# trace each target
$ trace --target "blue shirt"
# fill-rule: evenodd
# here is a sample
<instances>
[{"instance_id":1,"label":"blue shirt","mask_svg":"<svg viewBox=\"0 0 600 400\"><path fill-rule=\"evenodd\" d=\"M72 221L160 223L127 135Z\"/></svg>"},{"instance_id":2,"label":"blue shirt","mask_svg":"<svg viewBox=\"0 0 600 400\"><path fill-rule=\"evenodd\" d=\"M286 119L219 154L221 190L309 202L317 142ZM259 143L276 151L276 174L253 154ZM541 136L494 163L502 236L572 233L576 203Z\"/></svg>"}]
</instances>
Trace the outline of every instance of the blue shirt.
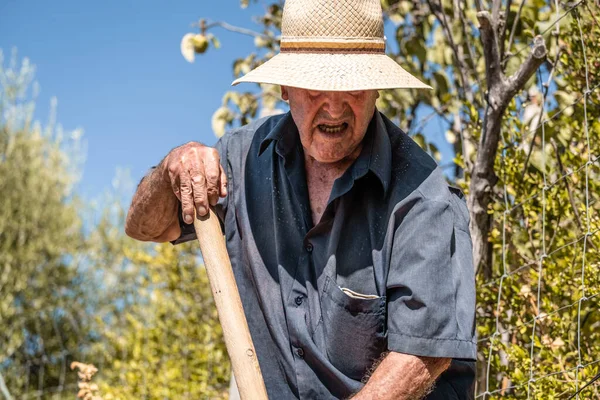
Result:
<instances>
[{"instance_id":1,"label":"blue shirt","mask_svg":"<svg viewBox=\"0 0 600 400\"><path fill-rule=\"evenodd\" d=\"M228 177L228 196L218 204L217 211L223 223L227 246L269 397L273 399L315 399L346 398L360 390L373 363L387 350L419 356L454 358L451 366L439 379L428 399L465 399L473 397L474 363L476 356L475 323L475 291L467 208L460 190L449 187L436 163L416 143L377 110L368 128L359 157L334 184L327 206L319 223L313 225L306 181L303 150L296 127L290 113L259 120L228 133L216 145ZM175 244L195 238L193 226L182 223L182 235Z\"/></svg>"}]
</instances>

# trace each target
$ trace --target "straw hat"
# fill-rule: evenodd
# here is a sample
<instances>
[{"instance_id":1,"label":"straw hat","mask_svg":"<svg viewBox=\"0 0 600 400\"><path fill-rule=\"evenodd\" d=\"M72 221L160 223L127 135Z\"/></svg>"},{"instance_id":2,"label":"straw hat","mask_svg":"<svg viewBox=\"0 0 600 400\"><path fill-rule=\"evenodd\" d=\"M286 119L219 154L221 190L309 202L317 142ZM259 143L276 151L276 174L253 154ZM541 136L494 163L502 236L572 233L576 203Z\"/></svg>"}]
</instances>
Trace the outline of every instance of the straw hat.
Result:
<instances>
[{"instance_id":1,"label":"straw hat","mask_svg":"<svg viewBox=\"0 0 600 400\"><path fill-rule=\"evenodd\" d=\"M382 12L380 0L286 0L283 12L280 53L242 77L234 81L233 85L243 82L268 83L321 91L346 91L397 88L430 88L402 68L391 58L385 54L385 41Z\"/></svg>"}]
</instances>

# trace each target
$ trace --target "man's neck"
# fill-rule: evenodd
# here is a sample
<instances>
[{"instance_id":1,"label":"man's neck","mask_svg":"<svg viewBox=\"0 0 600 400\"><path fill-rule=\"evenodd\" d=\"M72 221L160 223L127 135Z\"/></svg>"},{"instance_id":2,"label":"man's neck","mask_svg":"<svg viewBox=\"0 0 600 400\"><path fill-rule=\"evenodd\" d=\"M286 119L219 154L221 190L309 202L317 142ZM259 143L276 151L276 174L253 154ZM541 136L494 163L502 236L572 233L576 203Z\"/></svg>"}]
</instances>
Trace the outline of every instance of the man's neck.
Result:
<instances>
[{"instance_id":1,"label":"man's neck","mask_svg":"<svg viewBox=\"0 0 600 400\"><path fill-rule=\"evenodd\" d=\"M323 163L316 160L305 152L305 164L306 176L313 222L315 225L319 222L327 204L335 180L342 176L347 169L349 168L359 155L362 149L362 143L351 155L335 163Z\"/></svg>"}]
</instances>

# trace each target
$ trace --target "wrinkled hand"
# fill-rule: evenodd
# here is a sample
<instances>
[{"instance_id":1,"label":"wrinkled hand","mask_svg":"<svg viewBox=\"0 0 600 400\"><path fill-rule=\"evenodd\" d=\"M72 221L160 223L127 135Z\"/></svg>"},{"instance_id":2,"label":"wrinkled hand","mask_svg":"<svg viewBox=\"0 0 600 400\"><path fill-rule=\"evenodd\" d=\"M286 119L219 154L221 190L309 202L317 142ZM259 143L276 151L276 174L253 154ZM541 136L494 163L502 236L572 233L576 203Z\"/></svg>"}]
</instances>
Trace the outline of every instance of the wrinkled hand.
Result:
<instances>
[{"instance_id":1,"label":"wrinkled hand","mask_svg":"<svg viewBox=\"0 0 600 400\"><path fill-rule=\"evenodd\" d=\"M217 204L219 197L227 196L227 177L220 163L219 155L216 149L196 142L190 142L172 150L165 158L161 164L164 180L170 184L174 193L182 203L182 212L184 221L189 224L193 222L194 206L199 217L207 214L209 205L213 206Z\"/></svg>"}]
</instances>

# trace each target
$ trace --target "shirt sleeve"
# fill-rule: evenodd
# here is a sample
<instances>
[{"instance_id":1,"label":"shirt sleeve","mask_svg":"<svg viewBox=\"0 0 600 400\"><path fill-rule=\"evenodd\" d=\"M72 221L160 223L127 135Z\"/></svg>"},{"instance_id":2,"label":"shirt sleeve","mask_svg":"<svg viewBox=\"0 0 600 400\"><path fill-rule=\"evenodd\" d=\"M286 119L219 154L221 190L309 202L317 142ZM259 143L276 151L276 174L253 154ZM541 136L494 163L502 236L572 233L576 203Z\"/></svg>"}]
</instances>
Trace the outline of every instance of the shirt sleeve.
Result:
<instances>
[{"instance_id":1,"label":"shirt sleeve","mask_svg":"<svg viewBox=\"0 0 600 400\"><path fill-rule=\"evenodd\" d=\"M475 305L475 288L471 240L468 232L468 213L465 202L450 190L446 201L438 200L417 199L395 231L387 285L388 307L388 349L393 351L420 356L468 359L476 360Z\"/></svg>"},{"instance_id":2,"label":"shirt sleeve","mask_svg":"<svg viewBox=\"0 0 600 400\"><path fill-rule=\"evenodd\" d=\"M188 225L183 219L181 202L179 202L178 213L179 224L181 229L181 234L179 238L171 242L174 245L191 241L197 239L193 223ZM230 173L227 160L227 143L228 135L224 135L214 146L218 150L221 165L226 172L227 176L230 177ZM213 209L220 221L223 230L223 223L225 216L229 195L224 198L219 198L217 205Z\"/></svg>"}]
</instances>

